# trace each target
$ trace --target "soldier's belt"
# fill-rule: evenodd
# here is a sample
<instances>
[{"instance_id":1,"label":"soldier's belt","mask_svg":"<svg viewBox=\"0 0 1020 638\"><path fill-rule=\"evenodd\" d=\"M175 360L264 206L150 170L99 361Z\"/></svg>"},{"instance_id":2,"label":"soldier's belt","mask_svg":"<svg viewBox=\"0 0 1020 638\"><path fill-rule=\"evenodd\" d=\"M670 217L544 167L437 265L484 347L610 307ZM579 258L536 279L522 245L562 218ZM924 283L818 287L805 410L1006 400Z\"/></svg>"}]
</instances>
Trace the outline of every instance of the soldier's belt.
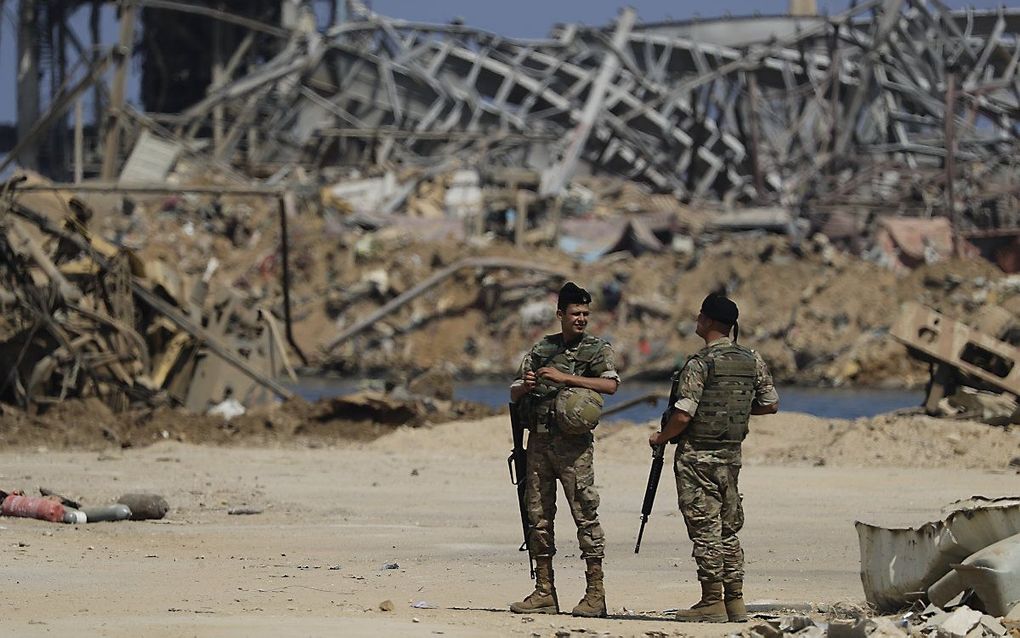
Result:
<instances>
[{"instance_id":1,"label":"soldier's belt","mask_svg":"<svg viewBox=\"0 0 1020 638\"><path fill-rule=\"evenodd\" d=\"M688 442L692 448L697 451L739 450L741 442L702 441L692 440L688 440Z\"/></svg>"}]
</instances>

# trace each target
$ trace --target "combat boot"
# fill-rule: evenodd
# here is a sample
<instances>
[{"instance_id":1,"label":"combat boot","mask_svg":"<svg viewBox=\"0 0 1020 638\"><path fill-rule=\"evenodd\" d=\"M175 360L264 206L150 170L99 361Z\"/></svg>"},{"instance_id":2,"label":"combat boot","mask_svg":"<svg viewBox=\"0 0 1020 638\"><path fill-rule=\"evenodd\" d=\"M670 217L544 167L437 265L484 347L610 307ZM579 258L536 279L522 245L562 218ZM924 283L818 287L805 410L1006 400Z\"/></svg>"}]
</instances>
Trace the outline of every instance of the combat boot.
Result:
<instances>
[{"instance_id":1,"label":"combat boot","mask_svg":"<svg viewBox=\"0 0 1020 638\"><path fill-rule=\"evenodd\" d=\"M555 592L553 570L551 557L537 557L535 570L536 576L535 590L522 601L510 604L510 612L521 614L558 614L559 610L557 597Z\"/></svg>"},{"instance_id":2,"label":"combat boot","mask_svg":"<svg viewBox=\"0 0 1020 638\"><path fill-rule=\"evenodd\" d=\"M721 582L701 582L702 598L689 609L680 609L676 615L676 620L683 622L727 622L728 618L725 604L723 598L723 586Z\"/></svg>"},{"instance_id":3,"label":"combat boot","mask_svg":"<svg viewBox=\"0 0 1020 638\"><path fill-rule=\"evenodd\" d=\"M742 593L742 582L738 582L731 583L724 583L724 601L727 615L730 622L748 622L747 612Z\"/></svg>"},{"instance_id":4,"label":"combat boot","mask_svg":"<svg viewBox=\"0 0 1020 638\"><path fill-rule=\"evenodd\" d=\"M585 595L572 611L572 616L587 617L606 617L607 611L603 579L602 558L588 558L586 562L586 579L587 583Z\"/></svg>"}]
</instances>

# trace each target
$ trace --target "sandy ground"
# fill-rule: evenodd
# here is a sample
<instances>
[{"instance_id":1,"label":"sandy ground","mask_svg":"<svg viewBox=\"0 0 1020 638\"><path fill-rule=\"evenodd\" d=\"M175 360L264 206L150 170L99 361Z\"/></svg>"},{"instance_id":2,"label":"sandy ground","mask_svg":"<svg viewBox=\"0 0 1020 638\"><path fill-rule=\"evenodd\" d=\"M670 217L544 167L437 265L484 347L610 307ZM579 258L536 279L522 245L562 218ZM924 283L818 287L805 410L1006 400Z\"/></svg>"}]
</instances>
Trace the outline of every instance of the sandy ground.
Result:
<instances>
[{"instance_id":1,"label":"sandy ground","mask_svg":"<svg viewBox=\"0 0 1020 638\"><path fill-rule=\"evenodd\" d=\"M561 616L515 616L505 608L530 590L513 491L505 471L509 437L505 416L415 430L403 429L372 442L320 447L234 447L196 446L171 441L140 449L76 452L37 449L0 451L0 488L34 490L39 484L99 504L132 490L164 493L173 508L165 521L66 525L0 517L0 546L5 563L0 579L0 635L205 636L464 636L645 635L723 636L742 626L677 624L661 611L694 602L699 591L672 481L664 477L639 556L632 552L649 459L643 428L608 434L597 442L596 475L602 498L601 516L607 536L606 582L611 618L590 620ZM742 535L748 558L746 592L748 600L824 603L862 602L855 519L889 525L918 524L934 518L947 502L977 494L995 496L1020 494L1020 477L997 460L988 465L915 463L892 447L916 448L916 441L890 441L886 434L869 443L866 423L838 439L860 447L856 456L841 452L821 465L811 456L785 458L768 439L789 428L789 441L815 437L830 446L832 424L802 416L780 415L758 418L747 449L758 450L740 477L748 522ZM569 610L583 592L583 574L566 505L561 501L557 581L561 604ZM984 445L1017 450L1017 433L1000 430L999 438ZM262 515L230 516L226 510L242 506L264 508ZM893 460L877 466L868 448ZM974 438L967 434L953 444L958 448ZM392 612L378 609L385 600L393 601ZM420 600L434 608L412 608Z\"/></svg>"}]
</instances>

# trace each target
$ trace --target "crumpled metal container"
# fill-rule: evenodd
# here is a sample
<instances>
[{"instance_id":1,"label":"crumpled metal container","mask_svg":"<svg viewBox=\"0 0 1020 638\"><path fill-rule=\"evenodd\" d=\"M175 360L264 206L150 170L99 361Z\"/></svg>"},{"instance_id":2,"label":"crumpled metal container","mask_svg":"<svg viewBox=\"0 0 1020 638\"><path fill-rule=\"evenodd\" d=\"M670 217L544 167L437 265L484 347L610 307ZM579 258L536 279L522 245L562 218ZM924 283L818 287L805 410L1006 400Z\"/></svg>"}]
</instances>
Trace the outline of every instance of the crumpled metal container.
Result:
<instances>
[{"instance_id":1,"label":"crumpled metal container","mask_svg":"<svg viewBox=\"0 0 1020 638\"><path fill-rule=\"evenodd\" d=\"M955 564L960 564L976 552L1020 532L1020 497L987 498L976 496L947 506L948 514L940 521L929 522L917 528L885 528L857 521L855 525L859 538L861 561L861 579L867 601L884 612L895 611L927 597L927 589L949 573Z\"/></svg>"}]
</instances>

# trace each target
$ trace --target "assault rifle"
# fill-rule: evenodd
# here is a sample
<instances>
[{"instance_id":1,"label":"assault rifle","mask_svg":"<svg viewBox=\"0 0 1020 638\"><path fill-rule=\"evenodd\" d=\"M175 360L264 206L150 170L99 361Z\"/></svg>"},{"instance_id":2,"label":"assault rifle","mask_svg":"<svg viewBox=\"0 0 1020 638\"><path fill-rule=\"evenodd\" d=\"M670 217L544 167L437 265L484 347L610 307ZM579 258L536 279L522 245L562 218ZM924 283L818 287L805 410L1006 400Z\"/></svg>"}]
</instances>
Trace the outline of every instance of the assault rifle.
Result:
<instances>
[{"instance_id":1,"label":"assault rifle","mask_svg":"<svg viewBox=\"0 0 1020 638\"><path fill-rule=\"evenodd\" d=\"M665 444L660 444L652 447L652 462L644 496L641 513L641 522L635 546L634 553L639 553L644 530L653 506L664 463ZM660 431L664 429L673 405L678 400L680 370L672 375L672 383L667 406L660 422ZM676 443L678 440L671 440L670 443Z\"/></svg>"},{"instance_id":2,"label":"assault rifle","mask_svg":"<svg viewBox=\"0 0 1020 638\"><path fill-rule=\"evenodd\" d=\"M524 541L518 551L528 551L528 558L531 578L535 578L535 567L528 546L530 527L526 503L527 458L524 446L524 427L519 418L515 404L510 403L509 408L513 440L513 448L507 460L512 485L517 487L517 497L522 526Z\"/></svg>"}]
</instances>

